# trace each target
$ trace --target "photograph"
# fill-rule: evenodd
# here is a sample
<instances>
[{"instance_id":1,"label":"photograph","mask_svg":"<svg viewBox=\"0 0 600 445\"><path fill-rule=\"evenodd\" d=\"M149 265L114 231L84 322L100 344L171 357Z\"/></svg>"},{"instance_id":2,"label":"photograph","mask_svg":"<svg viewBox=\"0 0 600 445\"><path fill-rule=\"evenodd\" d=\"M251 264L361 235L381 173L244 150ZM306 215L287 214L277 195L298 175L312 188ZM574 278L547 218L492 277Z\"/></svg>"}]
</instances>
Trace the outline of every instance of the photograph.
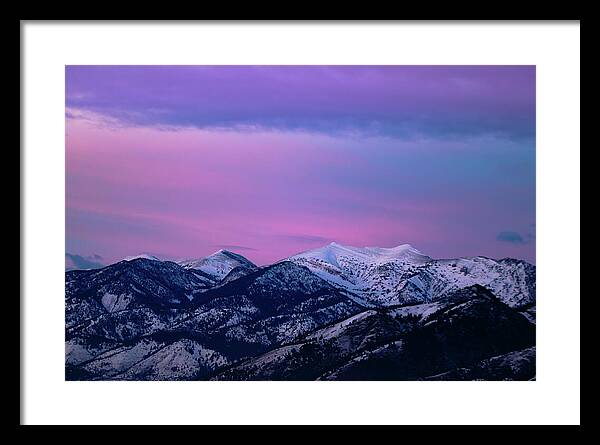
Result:
<instances>
[{"instance_id":1,"label":"photograph","mask_svg":"<svg viewBox=\"0 0 600 445\"><path fill-rule=\"evenodd\" d=\"M480 381L536 381L536 64L492 65L138 65L68 64L64 65L65 207L64 381Z\"/></svg>"}]
</instances>

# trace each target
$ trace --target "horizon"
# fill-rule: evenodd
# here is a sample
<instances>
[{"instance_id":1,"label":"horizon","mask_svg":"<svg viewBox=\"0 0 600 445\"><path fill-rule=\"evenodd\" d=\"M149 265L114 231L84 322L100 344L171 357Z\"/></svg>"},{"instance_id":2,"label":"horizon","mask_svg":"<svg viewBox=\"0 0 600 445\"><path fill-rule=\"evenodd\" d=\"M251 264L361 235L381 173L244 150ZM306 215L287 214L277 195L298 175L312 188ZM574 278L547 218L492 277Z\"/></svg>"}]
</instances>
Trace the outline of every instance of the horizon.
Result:
<instances>
[{"instance_id":1,"label":"horizon","mask_svg":"<svg viewBox=\"0 0 600 445\"><path fill-rule=\"evenodd\" d=\"M132 261L138 259L144 259L144 256L150 256L156 258L157 261L165 261L177 263L188 261L199 260L216 255L221 252L226 252L241 256L250 261L259 267L266 267L284 261L288 260L292 257L297 255L325 248L334 245L345 248L352 249L381 249L392 250L399 247L407 246L424 255L428 256L434 261L457 260L455 259L487 258L496 261L500 261L504 259L514 259L527 262L533 265L536 265L524 259L509 257L495 258L482 255L451 257L433 257L409 243L405 243L390 247L376 246L356 246L344 245L333 241L322 246L297 252L289 256L267 263L257 263L247 256L234 250L226 249L219 249L203 257L164 257L158 256L149 252L143 252L136 254L131 254L110 263L105 264L97 263L96 267L91 267L86 269L78 268L66 269L69 270L90 270L109 266L124 261ZM67 257L76 255L66 252ZM154 260L151 258L145 258L149 260Z\"/></svg>"},{"instance_id":2,"label":"horizon","mask_svg":"<svg viewBox=\"0 0 600 445\"><path fill-rule=\"evenodd\" d=\"M66 207L66 253L82 264L109 263L143 251L161 258L202 258L222 248L242 255L260 266L335 242L349 246L397 246L400 239L435 259L483 256L496 259L513 258L535 263L535 66L65 66Z\"/></svg>"}]
</instances>

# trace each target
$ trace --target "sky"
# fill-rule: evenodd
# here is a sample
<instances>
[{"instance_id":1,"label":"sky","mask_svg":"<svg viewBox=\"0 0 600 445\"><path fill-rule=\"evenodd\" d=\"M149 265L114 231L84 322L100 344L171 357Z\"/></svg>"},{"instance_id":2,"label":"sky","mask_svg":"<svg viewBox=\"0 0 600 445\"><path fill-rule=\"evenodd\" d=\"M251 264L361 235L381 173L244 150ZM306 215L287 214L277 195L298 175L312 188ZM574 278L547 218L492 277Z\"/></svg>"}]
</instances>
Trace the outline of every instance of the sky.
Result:
<instances>
[{"instance_id":1,"label":"sky","mask_svg":"<svg viewBox=\"0 0 600 445\"><path fill-rule=\"evenodd\" d=\"M141 252L167 259L199 258L224 248L241 254L258 264L266 264L334 241L345 245L391 247L406 243L437 259L481 255L493 258L513 257L535 262L535 66L66 66L66 259L74 265L108 264Z\"/></svg>"}]
</instances>

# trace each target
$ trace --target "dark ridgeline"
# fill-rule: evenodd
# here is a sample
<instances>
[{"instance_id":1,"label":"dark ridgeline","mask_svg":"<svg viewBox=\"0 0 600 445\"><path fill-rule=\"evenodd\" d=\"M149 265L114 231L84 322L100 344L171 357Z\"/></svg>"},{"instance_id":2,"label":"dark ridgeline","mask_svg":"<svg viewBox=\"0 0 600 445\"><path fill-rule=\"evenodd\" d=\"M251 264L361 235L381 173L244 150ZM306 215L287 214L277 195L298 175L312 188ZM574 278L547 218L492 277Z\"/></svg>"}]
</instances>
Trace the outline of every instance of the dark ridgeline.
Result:
<instances>
[{"instance_id":1,"label":"dark ridgeline","mask_svg":"<svg viewBox=\"0 0 600 445\"><path fill-rule=\"evenodd\" d=\"M293 259L260 268L235 256L237 262L219 270L219 277L192 266L141 258L117 263L101 269L66 271L66 380L411 380L529 380L535 378L535 267L518 260L489 260L494 279L490 287L500 290L501 299L487 287L477 284L454 285L454 265L427 260L398 272L398 288L384 289L396 304L383 304L376 298L369 300L346 287ZM390 265L375 269L387 283L390 278ZM522 289L523 295L508 295L507 290ZM469 271L459 270L457 274L468 275Z\"/></svg>"}]
</instances>

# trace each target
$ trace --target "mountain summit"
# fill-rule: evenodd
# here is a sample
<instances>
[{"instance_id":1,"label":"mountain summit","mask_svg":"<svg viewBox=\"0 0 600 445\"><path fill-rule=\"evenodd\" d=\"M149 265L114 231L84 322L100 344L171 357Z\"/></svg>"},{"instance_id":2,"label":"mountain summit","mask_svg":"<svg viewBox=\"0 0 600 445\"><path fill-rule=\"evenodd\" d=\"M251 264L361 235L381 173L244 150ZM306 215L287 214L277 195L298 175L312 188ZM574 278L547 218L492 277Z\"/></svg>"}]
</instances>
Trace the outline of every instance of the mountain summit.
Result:
<instances>
[{"instance_id":1,"label":"mountain summit","mask_svg":"<svg viewBox=\"0 0 600 445\"><path fill-rule=\"evenodd\" d=\"M220 280L230 273L234 268L241 267L245 269L255 269L256 265L246 258L241 255L224 249L221 249L206 257L195 259L189 259L176 262L186 269L192 269L199 270L214 277L215 279Z\"/></svg>"},{"instance_id":2,"label":"mountain summit","mask_svg":"<svg viewBox=\"0 0 600 445\"><path fill-rule=\"evenodd\" d=\"M489 287L504 302L512 306L520 306L530 304L535 301L535 267L524 261L516 260L495 260L483 257L461 258L449 260L436 260L424 254L409 244L404 244L390 248L345 246L334 242L325 246L293 255L288 260L307 267L314 273L335 286L349 290L355 294L358 303L371 307L376 307L432 301L458 289L477 284Z\"/></svg>"},{"instance_id":3,"label":"mountain summit","mask_svg":"<svg viewBox=\"0 0 600 445\"><path fill-rule=\"evenodd\" d=\"M333 242L325 246L300 253L291 257L291 259L305 258L325 261L335 266L339 266L338 259L350 261L365 261L374 263L379 262L386 262L390 260L403 260L417 264L426 262L432 259L408 244L404 244L394 247L389 248L373 247L360 247L346 246Z\"/></svg>"},{"instance_id":4,"label":"mountain summit","mask_svg":"<svg viewBox=\"0 0 600 445\"><path fill-rule=\"evenodd\" d=\"M137 259L146 259L156 261L162 261L162 260L155 256L148 253L141 253L141 254L129 256L123 258L123 261L131 261Z\"/></svg>"}]
</instances>

